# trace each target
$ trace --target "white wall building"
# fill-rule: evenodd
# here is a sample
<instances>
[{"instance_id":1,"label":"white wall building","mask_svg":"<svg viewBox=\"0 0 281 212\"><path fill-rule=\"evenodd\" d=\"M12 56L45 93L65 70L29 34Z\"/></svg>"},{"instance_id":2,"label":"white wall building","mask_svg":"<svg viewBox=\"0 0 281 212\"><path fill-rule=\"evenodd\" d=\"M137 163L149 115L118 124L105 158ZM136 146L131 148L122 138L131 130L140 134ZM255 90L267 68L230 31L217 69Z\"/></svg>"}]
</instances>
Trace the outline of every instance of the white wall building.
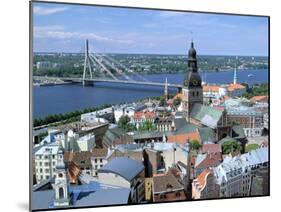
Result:
<instances>
[{"instance_id":1,"label":"white wall building","mask_svg":"<svg viewBox=\"0 0 281 212\"><path fill-rule=\"evenodd\" d=\"M35 171L36 179L37 183L40 183L42 180L46 180L54 176L55 176L57 161L57 154L59 147L57 144L51 144L53 145L49 145L43 146L36 151L34 155L35 160Z\"/></svg>"}]
</instances>

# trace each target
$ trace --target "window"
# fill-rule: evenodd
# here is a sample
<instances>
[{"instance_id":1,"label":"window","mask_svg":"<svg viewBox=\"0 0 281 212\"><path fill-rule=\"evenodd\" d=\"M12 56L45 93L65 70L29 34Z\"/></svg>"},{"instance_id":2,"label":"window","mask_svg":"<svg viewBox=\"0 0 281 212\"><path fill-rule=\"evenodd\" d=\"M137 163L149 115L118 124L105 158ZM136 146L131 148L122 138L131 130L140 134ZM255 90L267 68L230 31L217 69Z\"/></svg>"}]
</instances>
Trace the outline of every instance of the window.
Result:
<instances>
[{"instance_id":1,"label":"window","mask_svg":"<svg viewBox=\"0 0 281 212\"><path fill-rule=\"evenodd\" d=\"M103 161L103 159L100 159L100 163L104 162Z\"/></svg>"},{"instance_id":2,"label":"window","mask_svg":"<svg viewBox=\"0 0 281 212\"><path fill-rule=\"evenodd\" d=\"M197 90L196 95L197 96L199 96L199 92Z\"/></svg>"},{"instance_id":3,"label":"window","mask_svg":"<svg viewBox=\"0 0 281 212\"><path fill-rule=\"evenodd\" d=\"M95 163L97 163L97 159L95 159Z\"/></svg>"},{"instance_id":4,"label":"window","mask_svg":"<svg viewBox=\"0 0 281 212\"><path fill-rule=\"evenodd\" d=\"M63 188L59 188L59 199L63 199L64 195L64 192Z\"/></svg>"}]
</instances>

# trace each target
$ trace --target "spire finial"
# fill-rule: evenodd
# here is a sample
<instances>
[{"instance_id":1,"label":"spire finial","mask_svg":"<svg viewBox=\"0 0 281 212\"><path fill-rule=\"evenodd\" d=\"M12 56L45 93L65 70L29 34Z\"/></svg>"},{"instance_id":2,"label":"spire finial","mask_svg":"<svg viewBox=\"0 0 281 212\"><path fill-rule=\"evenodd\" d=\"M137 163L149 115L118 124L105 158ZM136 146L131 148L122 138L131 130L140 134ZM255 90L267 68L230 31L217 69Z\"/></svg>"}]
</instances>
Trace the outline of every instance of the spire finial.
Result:
<instances>
[{"instance_id":1,"label":"spire finial","mask_svg":"<svg viewBox=\"0 0 281 212\"><path fill-rule=\"evenodd\" d=\"M191 39L191 48L195 47L194 46L193 41L193 31L190 31Z\"/></svg>"}]
</instances>

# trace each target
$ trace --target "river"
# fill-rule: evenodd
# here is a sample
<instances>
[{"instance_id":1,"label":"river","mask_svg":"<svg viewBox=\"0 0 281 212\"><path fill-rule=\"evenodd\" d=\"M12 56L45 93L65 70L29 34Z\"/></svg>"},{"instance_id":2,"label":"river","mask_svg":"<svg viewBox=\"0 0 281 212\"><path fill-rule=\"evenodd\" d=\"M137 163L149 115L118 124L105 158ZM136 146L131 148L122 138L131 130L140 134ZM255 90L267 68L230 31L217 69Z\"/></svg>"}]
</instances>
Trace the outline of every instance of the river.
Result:
<instances>
[{"instance_id":1,"label":"river","mask_svg":"<svg viewBox=\"0 0 281 212\"><path fill-rule=\"evenodd\" d=\"M33 86L33 116L36 118L43 117L50 114L63 113L86 108L99 106L103 104L116 104L124 102L130 102L149 97L158 96L163 94L163 88L150 86L116 84L103 83L98 83L93 86L84 86L75 84L69 85L62 85L41 87ZM268 82L268 70L238 70L238 82L242 83L243 82L250 84ZM233 78L233 71L227 71L223 72L206 72L200 76L208 83L219 83L219 84L232 82ZM154 82L165 82L165 78L167 77L168 83L182 84L185 74L156 74L154 75L143 75L148 80ZM170 92L176 92L176 89L170 89Z\"/></svg>"}]
</instances>

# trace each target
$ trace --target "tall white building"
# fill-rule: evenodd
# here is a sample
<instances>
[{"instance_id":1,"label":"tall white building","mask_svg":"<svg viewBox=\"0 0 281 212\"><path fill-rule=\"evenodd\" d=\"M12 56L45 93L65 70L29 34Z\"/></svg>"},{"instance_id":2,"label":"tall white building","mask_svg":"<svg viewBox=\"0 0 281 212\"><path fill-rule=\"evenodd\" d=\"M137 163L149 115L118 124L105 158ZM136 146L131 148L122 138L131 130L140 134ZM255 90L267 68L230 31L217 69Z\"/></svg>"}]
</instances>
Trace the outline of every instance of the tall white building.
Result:
<instances>
[{"instance_id":1,"label":"tall white building","mask_svg":"<svg viewBox=\"0 0 281 212\"><path fill-rule=\"evenodd\" d=\"M57 155L59 147L57 144L53 144L51 145L43 146L36 151L34 156L35 160L35 171L36 179L37 183L39 183L43 180L46 180L50 178L55 176L56 171L57 159Z\"/></svg>"}]
</instances>

